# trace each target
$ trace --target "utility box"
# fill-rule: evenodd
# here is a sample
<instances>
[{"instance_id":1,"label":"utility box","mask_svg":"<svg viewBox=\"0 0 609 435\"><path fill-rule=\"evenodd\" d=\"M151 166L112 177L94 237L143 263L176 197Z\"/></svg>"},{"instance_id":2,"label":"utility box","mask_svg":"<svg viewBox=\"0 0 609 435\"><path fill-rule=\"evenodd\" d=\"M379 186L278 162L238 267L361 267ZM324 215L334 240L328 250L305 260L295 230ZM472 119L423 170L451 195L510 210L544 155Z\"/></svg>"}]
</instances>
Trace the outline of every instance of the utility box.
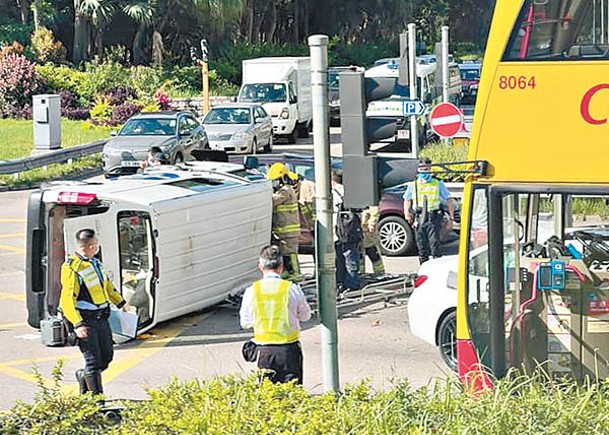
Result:
<instances>
[{"instance_id":1,"label":"utility box","mask_svg":"<svg viewBox=\"0 0 609 435\"><path fill-rule=\"evenodd\" d=\"M48 94L38 95L33 96L33 114L34 136L34 144L36 150L51 150L60 148L61 144L61 102L60 95Z\"/></svg>"}]
</instances>

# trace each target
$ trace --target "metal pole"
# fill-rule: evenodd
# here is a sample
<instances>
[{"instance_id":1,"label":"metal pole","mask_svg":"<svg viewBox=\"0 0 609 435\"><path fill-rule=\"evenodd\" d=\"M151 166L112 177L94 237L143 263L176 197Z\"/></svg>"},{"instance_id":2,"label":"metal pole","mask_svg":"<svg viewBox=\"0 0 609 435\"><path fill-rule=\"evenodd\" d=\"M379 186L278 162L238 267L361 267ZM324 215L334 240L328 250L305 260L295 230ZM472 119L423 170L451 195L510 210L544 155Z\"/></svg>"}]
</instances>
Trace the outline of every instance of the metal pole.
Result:
<instances>
[{"instance_id":1,"label":"metal pole","mask_svg":"<svg viewBox=\"0 0 609 435\"><path fill-rule=\"evenodd\" d=\"M324 35L313 35L308 38L311 61L311 81L313 112L313 123L316 205L316 276L322 335L321 343L324 391L339 391L338 343L336 293L335 260L333 237L333 221L332 217L333 207L330 179L330 149L329 124L327 99L328 37Z\"/></svg>"},{"instance_id":2,"label":"metal pole","mask_svg":"<svg viewBox=\"0 0 609 435\"><path fill-rule=\"evenodd\" d=\"M449 102L449 71L448 67L449 63L449 26L442 26L441 30L442 34L442 38L441 42L442 50L441 49L442 55L442 90L443 102Z\"/></svg>"},{"instance_id":3,"label":"metal pole","mask_svg":"<svg viewBox=\"0 0 609 435\"><path fill-rule=\"evenodd\" d=\"M210 109L209 81L208 66L208 62L202 60L202 77L203 97L204 103L203 107L204 115L208 113Z\"/></svg>"},{"instance_id":4,"label":"metal pole","mask_svg":"<svg viewBox=\"0 0 609 435\"><path fill-rule=\"evenodd\" d=\"M416 60L416 26L413 22L407 25L409 42L408 41L409 54L409 78L410 100L413 101L418 100L417 91ZM413 157L418 158L418 132L417 117L412 115L410 117L410 127L411 149Z\"/></svg>"}]
</instances>

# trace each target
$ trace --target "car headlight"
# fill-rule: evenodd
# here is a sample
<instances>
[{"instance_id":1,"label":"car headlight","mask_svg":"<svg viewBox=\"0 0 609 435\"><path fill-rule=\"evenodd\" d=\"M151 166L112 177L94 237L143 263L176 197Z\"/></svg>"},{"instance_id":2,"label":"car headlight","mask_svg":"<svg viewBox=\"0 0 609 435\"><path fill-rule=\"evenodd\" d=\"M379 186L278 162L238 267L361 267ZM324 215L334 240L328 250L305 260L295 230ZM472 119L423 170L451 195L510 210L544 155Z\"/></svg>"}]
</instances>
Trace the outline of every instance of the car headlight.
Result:
<instances>
[{"instance_id":1,"label":"car headlight","mask_svg":"<svg viewBox=\"0 0 609 435\"><path fill-rule=\"evenodd\" d=\"M249 133L245 132L239 132L241 133L236 133L232 135L232 139L235 140L248 140L250 136Z\"/></svg>"},{"instance_id":2,"label":"car headlight","mask_svg":"<svg viewBox=\"0 0 609 435\"><path fill-rule=\"evenodd\" d=\"M288 119L290 115L289 112L288 108L283 108L280 114L280 118L284 119Z\"/></svg>"}]
</instances>

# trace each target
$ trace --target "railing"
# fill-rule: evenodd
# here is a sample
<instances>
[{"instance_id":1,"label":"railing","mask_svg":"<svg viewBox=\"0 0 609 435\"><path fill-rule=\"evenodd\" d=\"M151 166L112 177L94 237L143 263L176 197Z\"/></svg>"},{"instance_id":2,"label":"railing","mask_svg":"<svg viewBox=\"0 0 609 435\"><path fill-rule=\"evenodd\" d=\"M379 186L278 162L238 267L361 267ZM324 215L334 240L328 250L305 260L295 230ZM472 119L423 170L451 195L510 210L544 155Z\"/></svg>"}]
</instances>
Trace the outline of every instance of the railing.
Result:
<instances>
[{"instance_id":1,"label":"railing","mask_svg":"<svg viewBox=\"0 0 609 435\"><path fill-rule=\"evenodd\" d=\"M101 152L107 140L100 140L91 143L50 152L37 156L33 156L19 159L4 161L0 162L0 175L12 174L17 178L21 172L33 169L44 167L52 164L68 162L74 159Z\"/></svg>"}]
</instances>

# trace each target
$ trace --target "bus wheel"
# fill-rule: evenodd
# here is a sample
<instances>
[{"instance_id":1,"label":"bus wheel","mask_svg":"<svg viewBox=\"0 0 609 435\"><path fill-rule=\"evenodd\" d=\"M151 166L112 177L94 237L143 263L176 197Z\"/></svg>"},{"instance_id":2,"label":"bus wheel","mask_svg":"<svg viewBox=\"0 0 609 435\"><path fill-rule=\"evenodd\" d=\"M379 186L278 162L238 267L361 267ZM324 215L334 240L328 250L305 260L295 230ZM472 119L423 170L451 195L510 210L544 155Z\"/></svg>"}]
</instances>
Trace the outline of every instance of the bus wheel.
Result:
<instances>
[{"instance_id":1,"label":"bus wheel","mask_svg":"<svg viewBox=\"0 0 609 435\"><path fill-rule=\"evenodd\" d=\"M456 327L456 311L450 311L443 319L438 330L438 345L442 359L450 369L456 372L457 370L457 350Z\"/></svg>"}]
</instances>

